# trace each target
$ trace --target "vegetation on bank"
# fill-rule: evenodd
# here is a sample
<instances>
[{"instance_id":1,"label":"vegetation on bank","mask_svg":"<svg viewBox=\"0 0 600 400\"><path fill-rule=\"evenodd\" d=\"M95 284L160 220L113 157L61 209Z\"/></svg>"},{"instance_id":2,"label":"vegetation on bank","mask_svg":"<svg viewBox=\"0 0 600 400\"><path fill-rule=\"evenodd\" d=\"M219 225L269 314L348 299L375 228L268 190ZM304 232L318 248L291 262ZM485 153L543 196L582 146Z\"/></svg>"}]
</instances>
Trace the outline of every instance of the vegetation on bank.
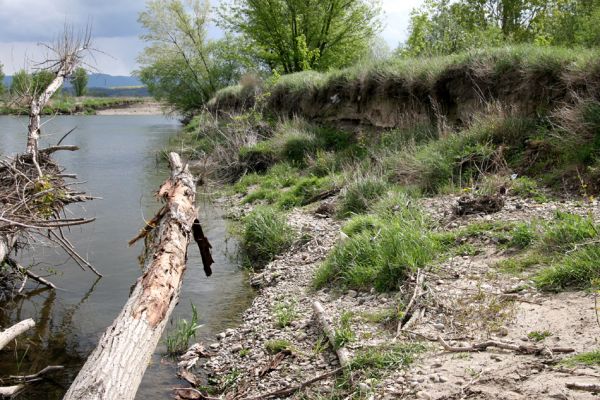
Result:
<instances>
[{"instance_id":1,"label":"vegetation on bank","mask_svg":"<svg viewBox=\"0 0 600 400\"><path fill-rule=\"evenodd\" d=\"M42 112L43 115L69 115L78 114L93 115L99 110L124 107L130 106L136 104L142 103L147 100L143 98L86 97L79 98L70 96L54 96ZM0 103L0 115L28 115L29 111L26 107L11 103Z\"/></svg>"},{"instance_id":2,"label":"vegetation on bank","mask_svg":"<svg viewBox=\"0 0 600 400\"><path fill-rule=\"evenodd\" d=\"M486 232L515 253L500 269L535 274L535 282L543 290L590 287L592 279L600 278L594 241L597 229L592 219L558 213L556 219L546 224L518 224L475 226L463 231L441 234L434 222L428 220L415 204L418 197L452 193L467 194L474 197L507 193L542 202L559 193L570 193L588 202L599 191L600 145L596 135L600 128L600 105L594 96L597 53L583 54L562 49L529 49L523 47L472 52L434 59L375 64L359 73L357 68L328 74L306 73L288 75L263 90L251 105L232 115L204 113L193 119L176 143L190 156L204 159L200 173L207 179L230 183L230 190L242 196L242 203L259 205L265 231L243 240L247 254L263 265L286 248L276 242L284 237L288 247L293 239L281 234L268 234L267 219L283 226L283 212L335 196L335 209L324 211L346 221L343 230L349 238L337 245L315 277L315 287L331 285L362 290L396 290L415 271L438 261L443 255L477 251L458 239ZM314 93L334 93L353 104L349 94L360 84L361 90L383 98L391 95L392 86L410 84L437 94L442 84L451 85L465 71L482 71L507 85L502 92L490 92L490 102L472 104L470 119L452 119L458 114L450 108L451 96L436 110L416 119L414 109L397 110L404 123L395 128L379 128L367 125L341 125L288 117L286 104L322 96ZM570 82L573 91L568 98L563 95L529 98L528 108L515 105L521 98L501 97L522 89L525 79L530 88L543 87L543 93L553 93L556 87ZM284 104L273 100L283 92L294 93ZM253 216L244 223L258 233ZM228 95L238 96L240 88L228 91ZM460 81L465 90L475 83ZM224 104L217 94L214 104ZM371 76L379 76L378 80L364 81ZM397 101L401 107L410 100Z\"/></svg>"}]
</instances>

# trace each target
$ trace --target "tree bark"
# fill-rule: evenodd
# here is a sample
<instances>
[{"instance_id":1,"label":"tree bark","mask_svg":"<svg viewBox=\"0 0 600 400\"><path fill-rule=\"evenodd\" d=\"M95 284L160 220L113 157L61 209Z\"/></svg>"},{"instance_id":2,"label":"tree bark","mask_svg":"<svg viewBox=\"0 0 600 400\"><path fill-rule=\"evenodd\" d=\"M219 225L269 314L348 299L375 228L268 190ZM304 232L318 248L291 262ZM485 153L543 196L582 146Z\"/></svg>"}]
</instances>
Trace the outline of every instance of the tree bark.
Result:
<instances>
[{"instance_id":1,"label":"tree bark","mask_svg":"<svg viewBox=\"0 0 600 400\"><path fill-rule=\"evenodd\" d=\"M186 260L188 243L192 235L191 231L197 212L195 205L195 181L176 153L170 153L172 175L160 188L158 195L166 200L167 211L161 220L153 247L154 254L120 314L102 336L97 347L89 357L62 400L126 400L134 398L146 368L172 311L177 303Z\"/></svg>"}]
</instances>

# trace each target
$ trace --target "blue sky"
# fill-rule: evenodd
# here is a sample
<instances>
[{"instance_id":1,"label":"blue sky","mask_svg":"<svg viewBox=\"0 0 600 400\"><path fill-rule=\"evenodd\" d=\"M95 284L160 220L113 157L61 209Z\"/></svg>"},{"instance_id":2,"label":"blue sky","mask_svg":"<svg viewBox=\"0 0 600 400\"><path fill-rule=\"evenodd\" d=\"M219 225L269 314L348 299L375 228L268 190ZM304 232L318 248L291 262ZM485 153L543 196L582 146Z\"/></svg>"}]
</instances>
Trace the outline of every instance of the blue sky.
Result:
<instances>
[{"instance_id":1,"label":"blue sky","mask_svg":"<svg viewBox=\"0 0 600 400\"><path fill-rule=\"evenodd\" d=\"M105 54L97 53L92 63L99 72L115 75L129 75L136 67L135 58L145 45L138 37L141 31L137 21L138 13L143 9L146 0L0 0L0 61L4 66L5 73L10 74L17 70L43 58L44 52L37 42L51 42L55 34L61 30L64 21L79 26L85 26L88 21L92 20L94 45ZM385 27L382 35L391 48L395 48L398 44L406 39L409 15L413 7L421 5L424 0L381 0L385 13L383 20ZM211 28L211 35L217 37L220 33L216 28Z\"/></svg>"}]
</instances>

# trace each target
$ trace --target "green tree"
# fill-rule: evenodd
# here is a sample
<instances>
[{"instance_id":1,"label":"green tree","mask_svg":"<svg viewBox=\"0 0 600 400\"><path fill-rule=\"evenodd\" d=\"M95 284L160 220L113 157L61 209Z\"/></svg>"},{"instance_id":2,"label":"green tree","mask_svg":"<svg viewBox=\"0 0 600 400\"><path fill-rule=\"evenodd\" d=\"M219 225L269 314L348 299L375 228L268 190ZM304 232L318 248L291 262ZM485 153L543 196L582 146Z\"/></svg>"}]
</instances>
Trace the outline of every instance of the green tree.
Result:
<instances>
[{"instance_id":1,"label":"green tree","mask_svg":"<svg viewBox=\"0 0 600 400\"><path fill-rule=\"evenodd\" d=\"M218 41L207 40L206 28L209 18L210 7L206 0L191 0L185 5L179 0L152 0L147 2L146 8L139 16L138 20L146 31L141 38L149 44L138 58L141 67L137 74L155 98L168 103L176 110L187 116L204 105L218 89L236 83L244 67L235 51L233 38L229 37Z\"/></svg>"},{"instance_id":2,"label":"green tree","mask_svg":"<svg viewBox=\"0 0 600 400\"><path fill-rule=\"evenodd\" d=\"M31 77L25 70L21 69L14 74L11 82L10 91L11 95L15 96L19 96L28 93L32 86Z\"/></svg>"},{"instance_id":3,"label":"green tree","mask_svg":"<svg viewBox=\"0 0 600 400\"><path fill-rule=\"evenodd\" d=\"M74 72L70 79L72 85L76 96L78 97L83 96L87 92L88 76L87 71L83 68L79 66Z\"/></svg>"},{"instance_id":4,"label":"green tree","mask_svg":"<svg viewBox=\"0 0 600 400\"><path fill-rule=\"evenodd\" d=\"M261 60L272 70L288 73L310 69L323 70L345 66L355 61L368 52L370 43L381 29L380 17L381 9L378 0L233 0L233 2L221 5L219 13L221 26L227 30L245 36L251 43L257 58Z\"/></svg>"},{"instance_id":5,"label":"green tree","mask_svg":"<svg viewBox=\"0 0 600 400\"><path fill-rule=\"evenodd\" d=\"M14 96L21 96L28 95L39 96L55 78L55 74L48 70L40 70L31 74L27 73L25 70L21 69L13 75L13 77L10 89L10 93Z\"/></svg>"},{"instance_id":6,"label":"green tree","mask_svg":"<svg viewBox=\"0 0 600 400\"><path fill-rule=\"evenodd\" d=\"M4 80L5 76L3 70L3 64L0 64L0 95L4 94L5 89L4 84Z\"/></svg>"}]
</instances>

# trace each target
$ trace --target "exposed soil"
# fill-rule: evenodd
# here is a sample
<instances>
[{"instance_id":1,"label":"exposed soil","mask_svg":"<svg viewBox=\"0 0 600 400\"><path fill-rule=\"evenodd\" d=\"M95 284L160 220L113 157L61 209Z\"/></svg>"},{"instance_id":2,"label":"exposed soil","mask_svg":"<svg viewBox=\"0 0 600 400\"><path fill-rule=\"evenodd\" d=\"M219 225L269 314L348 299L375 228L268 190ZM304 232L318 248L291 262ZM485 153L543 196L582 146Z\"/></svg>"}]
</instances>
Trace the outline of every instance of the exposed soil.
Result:
<instances>
[{"instance_id":1,"label":"exposed soil","mask_svg":"<svg viewBox=\"0 0 600 400\"><path fill-rule=\"evenodd\" d=\"M96 115L163 115L164 111L163 107L160 103L152 101L146 101L138 103L128 104L121 106L112 108L104 109L96 111Z\"/></svg>"},{"instance_id":2,"label":"exposed soil","mask_svg":"<svg viewBox=\"0 0 600 400\"><path fill-rule=\"evenodd\" d=\"M316 291L310 288L314 272L340 237L340 221L313 213L321 203L290 213L289 221L296 229L311 238L281 256L252 278L252 282L260 291L239 327L219 334L213 343L206 343L205 348L213 355L202 367L233 398L246 398L293 386L340 367L331 346L321 351L322 329L313 317L312 301L321 301L330 317L337 321L344 311L353 311L352 327L357 339L346 346L352 355L368 347L413 341L422 343L426 349L408 369L396 368L378 371L377 378L367 379L359 374L359 380L339 390L340 376L322 380L290 397L309 399L326 398L345 393L341 398L354 398L383 399L596 399L598 394L568 389L566 383L600 383L600 367L566 367L559 361L569 355L548 351L555 347L571 347L577 353L595 350L600 346L600 327L597 322L593 294L584 291L549 294L539 292L525 274L519 276L499 271L496 263L512 254L490 239L482 238L477 244L476 255L452 257L424 271L426 293L403 332L397 337L397 322L388 323L374 322L368 317L407 303L411 296L414 283L401 292L389 294L344 292L328 289ZM597 202L583 204L576 201L539 203L509 196L500 212L486 215L455 216L453 212L458 196L444 196L422 200L422 207L446 229L455 229L476 221L526 221L534 219L549 219L559 210L600 218ZM520 345L544 347L540 355L528 355L492 348L479 352L447 352L438 342L440 336L452 346L467 346L490 339ZM274 308L284 300L296 302L297 315L289 327L281 329L275 325ZM291 354L283 354L284 358L270 370L266 367L277 357L268 353L264 346L275 338L290 341ZM549 336L537 342L527 336L533 331L548 332Z\"/></svg>"}]
</instances>

